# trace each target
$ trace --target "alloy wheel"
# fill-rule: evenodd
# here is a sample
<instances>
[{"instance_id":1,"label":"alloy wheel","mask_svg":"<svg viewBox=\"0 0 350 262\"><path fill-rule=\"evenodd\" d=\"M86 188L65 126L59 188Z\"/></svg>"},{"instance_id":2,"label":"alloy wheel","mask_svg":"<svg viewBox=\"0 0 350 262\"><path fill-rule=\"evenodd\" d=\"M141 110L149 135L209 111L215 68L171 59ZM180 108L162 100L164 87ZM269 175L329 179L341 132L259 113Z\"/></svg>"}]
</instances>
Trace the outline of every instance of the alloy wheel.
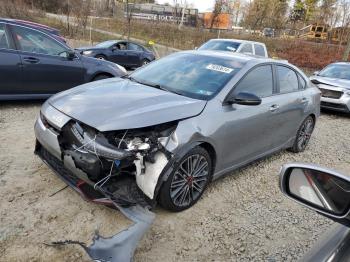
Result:
<instances>
[{"instance_id":1,"label":"alloy wheel","mask_svg":"<svg viewBox=\"0 0 350 262\"><path fill-rule=\"evenodd\" d=\"M304 122L300 130L297 142L300 149L304 149L308 143L310 139L311 135L313 131L314 126L314 122L312 118L310 118L306 121Z\"/></svg>"},{"instance_id":2,"label":"alloy wheel","mask_svg":"<svg viewBox=\"0 0 350 262\"><path fill-rule=\"evenodd\" d=\"M177 206L188 206L192 202L197 200L201 195L206 185L209 178L209 165L205 157L198 154L189 156L181 162L174 174L171 184L170 189L170 196L173 203Z\"/></svg>"}]
</instances>

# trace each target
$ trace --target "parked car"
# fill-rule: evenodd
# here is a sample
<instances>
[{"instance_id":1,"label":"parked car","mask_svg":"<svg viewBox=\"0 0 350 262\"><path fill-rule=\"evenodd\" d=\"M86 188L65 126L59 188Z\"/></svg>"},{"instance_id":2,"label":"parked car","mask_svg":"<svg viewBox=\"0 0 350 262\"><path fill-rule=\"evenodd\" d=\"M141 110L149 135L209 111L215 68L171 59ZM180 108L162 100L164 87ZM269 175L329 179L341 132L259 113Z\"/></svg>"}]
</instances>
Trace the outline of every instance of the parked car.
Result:
<instances>
[{"instance_id":1,"label":"parked car","mask_svg":"<svg viewBox=\"0 0 350 262\"><path fill-rule=\"evenodd\" d=\"M265 28L262 30L262 34L261 35L265 37L275 37L275 29L271 28Z\"/></svg>"},{"instance_id":2,"label":"parked car","mask_svg":"<svg viewBox=\"0 0 350 262\"><path fill-rule=\"evenodd\" d=\"M149 50L145 47L139 44L133 42L122 40L111 40L103 42L91 47L82 47L77 49L80 53L86 56L93 57L104 60L107 60L112 62L117 63L128 68L139 67L147 64L154 60L155 60L155 55Z\"/></svg>"},{"instance_id":3,"label":"parked car","mask_svg":"<svg viewBox=\"0 0 350 262\"><path fill-rule=\"evenodd\" d=\"M350 113L350 63L346 62L337 62L339 63L334 63L327 66L319 72L315 72L310 78L313 83L321 90L321 107L324 108L347 113Z\"/></svg>"},{"instance_id":4,"label":"parked car","mask_svg":"<svg viewBox=\"0 0 350 262\"><path fill-rule=\"evenodd\" d=\"M15 99L33 99L46 98L53 94L73 87L88 82L105 78L125 75L126 71L123 67L106 61L102 61L86 57L74 52L71 48L46 31L36 26L32 26L28 24L20 23L10 20L1 19L0 25L0 100Z\"/></svg>"},{"instance_id":5,"label":"parked car","mask_svg":"<svg viewBox=\"0 0 350 262\"><path fill-rule=\"evenodd\" d=\"M338 262L350 260L350 205L350 179L348 175L344 175L332 170L314 165L294 163L284 165L280 174L280 186L281 190L286 196L302 205L307 207L315 211L319 214L331 219L339 224L331 226L309 252L305 254L301 261L319 261Z\"/></svg>"},{"instance_id":6,"label":"parked car","mask_svg":"<svg viewBox=\"0 0 350 262\"><path fill-rule=\"evenodd\" d=\"M320 92L298 68L286 62L238 54L209 51L186 51L170 55L139 69L127 76L84 85L58 94L48 100L42 107L40 116L35 124L36 152L55 172L80 193L96 202L106 203L106 195L121 206L136 204L154 206L158 201L164 208L174 211L180 211L190 207L198 201L210 181L261 157L286 148L294 152L301 152L306 148L319 115Z\"/></svg>"},{"instance_id":7,"label":"parked car","mask_svg":"<svg viewBox=\"0 0 350 262\"><path fill-rule=\"evenodd\" d=\"M225 51L241 53L254 55L268 58L268 55L266 47L264 43L243 40L233 39L211 39L198 48L198 50L208 50Z\"/></svg>"}]
</instances>

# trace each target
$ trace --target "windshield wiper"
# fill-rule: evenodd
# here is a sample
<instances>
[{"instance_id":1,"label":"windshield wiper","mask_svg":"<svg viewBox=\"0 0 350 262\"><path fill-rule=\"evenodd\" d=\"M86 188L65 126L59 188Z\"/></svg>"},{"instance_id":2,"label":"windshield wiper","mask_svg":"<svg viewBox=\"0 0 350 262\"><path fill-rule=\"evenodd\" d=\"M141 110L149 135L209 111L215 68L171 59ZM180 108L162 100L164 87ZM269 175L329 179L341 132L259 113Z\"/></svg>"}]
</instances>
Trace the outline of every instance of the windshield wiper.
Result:
<instances>
[{"instance_id":1,"label":"windshield wiper","mask_svg":"<svg viewBox=\"0 0 350 262\"><path fill-rule=\"evenodd\" d=\"M143 82L136 79L129 75L128 75L121 77L124 78L129 79L131 81L144 85L159 89L164 91L174 93L179 95L183 95L182 96L184 95L180 93L169 89L159 84L156 84L147 82Z\"/></svg>"}]
</instances>

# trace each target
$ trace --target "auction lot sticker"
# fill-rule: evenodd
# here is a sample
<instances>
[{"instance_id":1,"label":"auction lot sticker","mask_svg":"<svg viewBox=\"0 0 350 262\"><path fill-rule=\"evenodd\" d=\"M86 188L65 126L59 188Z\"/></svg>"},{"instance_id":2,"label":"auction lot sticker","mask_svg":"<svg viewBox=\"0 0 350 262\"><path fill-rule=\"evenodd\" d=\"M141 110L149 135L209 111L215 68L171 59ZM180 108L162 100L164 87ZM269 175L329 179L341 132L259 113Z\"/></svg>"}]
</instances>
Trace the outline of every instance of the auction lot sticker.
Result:
<instances>
[{"instance_id":1,"label":"auction lot sticker","mask_svg":"<svg viewBox=\"0 0 350 262\"><path fill-rule=\"evenodd\" d=\"M230 73L235 69L231 68L230 68L219 65L214 64L210 64L205 68L207 69L220 72L229 74Z\"/></svg>"}]
</instances>

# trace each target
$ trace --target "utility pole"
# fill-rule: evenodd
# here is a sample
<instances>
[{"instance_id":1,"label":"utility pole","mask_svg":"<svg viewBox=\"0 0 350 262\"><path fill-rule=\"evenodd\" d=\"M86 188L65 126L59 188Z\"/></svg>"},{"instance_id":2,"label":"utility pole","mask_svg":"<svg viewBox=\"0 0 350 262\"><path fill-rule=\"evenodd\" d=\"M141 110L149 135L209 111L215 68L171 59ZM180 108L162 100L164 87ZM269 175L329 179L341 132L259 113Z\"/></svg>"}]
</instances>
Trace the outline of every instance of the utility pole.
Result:
<instances>
[{"instance_id":1,"label":"utility pole","mask_svg":"<svg viewBox=\"0 0 350 262\"><path fill-rule=\"evenodd\" d=\"M349 56L350 52L350 34L349 34L346 47L343 54L342 60L344 61L348 61Z\"/></svg>"}]
</instances>

